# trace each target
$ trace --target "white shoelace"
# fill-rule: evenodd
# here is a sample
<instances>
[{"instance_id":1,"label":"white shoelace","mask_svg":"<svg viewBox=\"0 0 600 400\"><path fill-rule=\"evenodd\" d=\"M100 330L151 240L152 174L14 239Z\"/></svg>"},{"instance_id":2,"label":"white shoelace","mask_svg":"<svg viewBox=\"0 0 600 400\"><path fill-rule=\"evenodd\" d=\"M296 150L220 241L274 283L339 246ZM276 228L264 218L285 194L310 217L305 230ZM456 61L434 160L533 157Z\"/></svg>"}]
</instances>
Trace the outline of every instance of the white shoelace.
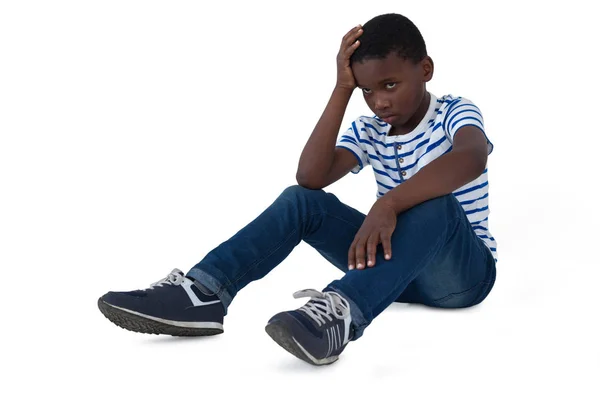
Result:
<instances>
[{"instance_id":1,"label":"white shoelace","mask_svg":"<svg viewBox=\"0 0 600 400\"><path fill-rule=\"evenodd\" d=\"M183 282L184 278L183 272L175 267L168 276L156 282L152 283L148 289L150 290L156 287L162 287L163 284L174 285L179 285Z\"/></svg>"},{"instance_id":2,"label":"white shoelace","mask_svg":"<svg viewBox=\"0 0 600 400\"><path fill-rule=\"evenodd\" d=\"M314 289L307 289L298 291L293 294L294 298L311 297L311 300L305 305L298 309L302 311L318 323L318 327L325 323L325 317L330 321L333 321L332 315L339 319L345 319L350 313L350 307L348 301L337 293L332 291L322 293Z\"/></svg>"}]
</instances>

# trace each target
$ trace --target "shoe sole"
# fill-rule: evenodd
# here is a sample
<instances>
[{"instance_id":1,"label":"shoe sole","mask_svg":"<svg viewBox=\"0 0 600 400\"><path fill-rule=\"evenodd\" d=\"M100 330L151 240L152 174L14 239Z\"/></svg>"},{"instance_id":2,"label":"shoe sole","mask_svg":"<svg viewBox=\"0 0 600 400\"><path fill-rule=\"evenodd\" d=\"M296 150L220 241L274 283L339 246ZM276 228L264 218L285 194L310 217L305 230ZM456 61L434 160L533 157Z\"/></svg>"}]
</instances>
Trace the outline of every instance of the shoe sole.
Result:
<instances>
[{"instance_id":1,"label":"shoe sole","mask_svg":"<svg viewBox=\"0 0 600 400\"><path fill-rule=\"evenodd\" d=\"M223 329L215 328L194 328L174 326L149 319L136 315L115 307L105 302L100 298L98 301L98 306L103 315L113 323L118 326L124 329L135 332L149 334L161 334L175 336L210 336L223 333Z\"/></svg>"},{"instance_id":2,"label":"shoe sole","mask_svg":"<svg viewBox=\"0 0 600 400\"><path fill-rule=\"evenodd\" d=\"M279 321L275 321L266 325L265 329L268 335L279 345L287 351L298 358L310 364L317 366L328 365L338 360L338 356L334 356L323 359L314 359L313 357L309 357L306 353L296 341L289 330L285 325L285 324Z\"/></svg>"}]
</instances>

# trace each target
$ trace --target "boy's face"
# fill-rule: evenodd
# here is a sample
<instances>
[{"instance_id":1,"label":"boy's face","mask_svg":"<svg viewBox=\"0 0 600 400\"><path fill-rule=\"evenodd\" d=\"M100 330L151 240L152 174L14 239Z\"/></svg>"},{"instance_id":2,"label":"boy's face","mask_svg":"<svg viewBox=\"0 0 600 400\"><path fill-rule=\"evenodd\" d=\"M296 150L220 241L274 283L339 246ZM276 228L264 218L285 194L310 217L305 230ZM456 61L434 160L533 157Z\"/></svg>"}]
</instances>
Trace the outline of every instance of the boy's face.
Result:
<instances>
[{"instance_id":1,"label":"boy's face","mask_svg":"<svg viewBox=\"0 0 600 400\"><path fill-rule=\"evenodd\" d=\"M361 90L368 106L376 115L400 131L408 132L415 128L423 117L429 104L425 104L425 83L431 79L433 72L433 61L428 56L418 63L398 57L395 53L391 53L384 59L376 59L366 60L361 63L353 63L351 67L358 86Z\"/></svg>"}]
</instances>

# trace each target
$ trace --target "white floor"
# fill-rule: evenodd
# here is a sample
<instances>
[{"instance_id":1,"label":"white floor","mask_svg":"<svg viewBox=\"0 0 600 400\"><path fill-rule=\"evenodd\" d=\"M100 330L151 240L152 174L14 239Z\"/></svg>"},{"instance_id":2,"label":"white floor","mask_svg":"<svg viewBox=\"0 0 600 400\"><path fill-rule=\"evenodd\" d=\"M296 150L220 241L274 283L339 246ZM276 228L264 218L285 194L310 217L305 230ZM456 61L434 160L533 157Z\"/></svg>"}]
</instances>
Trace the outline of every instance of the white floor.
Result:
<instances>
[{"instance_id":1,"label":"white floor","mask_svg":"<svg viewBox=\"0 0 600 400\"><path fill-rule=\"evenodd\" d=\"M27 397L52 393L54 398L126 399L131 397L154 399L170 396L235 398L247 397L304 399L308 396L394 396L410 398L491 399L556 397L561 398L596 399L599 392L595 383L599 370L599 352L596 302L593 293L595 283L573 279L555 281L549 278L519 283L516 274L500 270L495 291L481 304L471 309L457 310L438 310L416 305L394 304L375 320L360 340L350 344L337 362L331 366L313 367L291 356L272 341L264 331L265 322L277 311L299 307L304 302L290 297L294 289L318 287L338 274L311 253L307 246L301 244L292 255L265 279L251 284L239 294L226 317L224 335L204 338L177 338L131 333L113 325L97 311L95 301L104 291L125 289L129 280L148 281L142 268L107 275L114 267L99 271L95 281L82 282L67 294L39 302L35 310L42 314L35 328L17 332L17 341L4 341L11 358L8 386L15 384ZM71 269L64 278L75 282L68 274L79 274ZM80 299L74 304L68 304L68 298Z\"/></svg>"}]
</instances>

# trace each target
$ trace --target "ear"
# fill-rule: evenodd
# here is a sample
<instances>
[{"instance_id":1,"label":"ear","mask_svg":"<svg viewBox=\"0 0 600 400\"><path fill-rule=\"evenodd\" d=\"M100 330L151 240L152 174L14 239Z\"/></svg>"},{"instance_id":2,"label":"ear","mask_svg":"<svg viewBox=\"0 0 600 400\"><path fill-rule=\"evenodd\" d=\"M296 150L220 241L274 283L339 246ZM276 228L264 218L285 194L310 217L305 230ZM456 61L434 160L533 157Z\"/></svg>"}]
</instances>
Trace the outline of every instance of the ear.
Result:
<instances>
[{"instance_id":1,"label":"ear","mask_svg":"<svg viewBox=\"0 0 600 400\"><path fill-rule=\"evenodd\" d=\"M434 63L431 57L427 56L421 61L421 65L423 73L423 82L428 82L432 79L434 70Z\"/></svg>"}]
</instances>

